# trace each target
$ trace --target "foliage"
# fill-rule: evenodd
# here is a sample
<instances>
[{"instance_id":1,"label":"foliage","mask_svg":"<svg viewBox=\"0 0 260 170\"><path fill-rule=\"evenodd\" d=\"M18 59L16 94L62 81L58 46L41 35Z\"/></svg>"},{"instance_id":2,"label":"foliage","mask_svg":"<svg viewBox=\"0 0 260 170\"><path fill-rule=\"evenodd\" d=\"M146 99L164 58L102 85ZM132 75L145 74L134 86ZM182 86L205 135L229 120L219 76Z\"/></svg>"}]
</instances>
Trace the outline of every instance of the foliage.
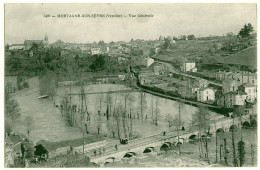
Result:
<instances>
[{"instance_id":1,"label":"foliage","mask_svg":"<svg viewBox=\"0 0 260 170\"><path fill-rule=\"evenodd\" d=\"M6 102L5 107L5 115L6 117L12 119L10 120L15 120L19 118L20 116L20 108L18 102L14 99L10 98L6 101L4 102Z\"/></svg>"},{"instance_id":2,"label":"foliage","mask_svg":"<svg viewBox=\"0 0 260 170\"><path fill-rule=\"evenodd\" d=\"M240 36L243 38L248 38L250 36L250 32L251 34L254 30L253 25L252 27L251 23L247 23L249 24L245 24L243 28L242 27L238 34Z\"/></svg>"},{"instance_id":3,"label":"foliage","mask_svg":"<svg viewBox=\"0 0 260 170\"><path fill-rule=\"evenodd\" d=\"M140 56L144 54L144 51L141 49L132 49L131 51L131 55L136 56Z\"/></svg>"},{"instance_id":4,"label":"foliage","mask_svg":"<svg viewBox=\"0 0 260 170\"><path fill-rule=\"evenodd\" d=\"M105 62L104 56L102 55L93 55L92 59L93 61L91 65L90 64L90 68L92 71L103 70L104 70Z\"/></svg>"},{"instance_id":5,"label":"foliage","mask_svg":"<svg viewBox=\"0 0 260 170\"><path fill-rule=\"evenodd\" d=\"M26 138L24 141L22 141L21 147L23 148L22 151L23 153L24 151L24 158L30 160L32 160L34 156L35 147L34 147L33 143Z\"/></svg>"},{"instance_id":6,"label":"foliage","mask_svg":"<svg viewBox=\"0 0 260 170\"><path fill-rule=\"evenodd\" d=\"M13 124L12 126L12 121L9 119L5 119L5 134L7 134L9 136L11 134L12 128Z\"/></svg>"},{"instance_id":7,"label":"foliage","mask_svg":"<svg viewBox=\"0 0 260 170\"><path fill-rule=\"evenodd\" d=\"M192 114L192 123L193 127L197 129L198 130L203 133L207 131L207 129L209 133L210 127L210 121L211 119L209 111L204 107L200 106L198 109L198 112L197 110L193 116Z\"/></svg>"},{"instance_id":8,"label":"foliage","mask_svg":"<svg viewBox=\"0 0 260 170\"><path fill-rule=\"evenodd\" d=\"M194 40L195 39L195 35L191 34L193 35L189 35L187 36L188 40Z\"/></svg>"},{"instance_id":9,"label":"foliage","mask_svg":"<svg viewBox=\"0 0 260 170\"><path fill-rule=\"evenodd\" d=\"M39 76L40 84L40 95L45 95L54 96L56 92L55 81L55 74L53 72L49 72L49 71L45 73L43 73Z\"/></svg>"},{"instance_id":10,"label":"foliage","mask_svg":"<svg viewBox=\"0 0 260 170\"><path fill-rule=\"evenodd\" d=\"M239 164L241 168L245 162L245 153L246 155L245 146L245 142L241 140L242 141L240 141L237 143L238 147L238 154Z\"/></svg>"}]
</instances>

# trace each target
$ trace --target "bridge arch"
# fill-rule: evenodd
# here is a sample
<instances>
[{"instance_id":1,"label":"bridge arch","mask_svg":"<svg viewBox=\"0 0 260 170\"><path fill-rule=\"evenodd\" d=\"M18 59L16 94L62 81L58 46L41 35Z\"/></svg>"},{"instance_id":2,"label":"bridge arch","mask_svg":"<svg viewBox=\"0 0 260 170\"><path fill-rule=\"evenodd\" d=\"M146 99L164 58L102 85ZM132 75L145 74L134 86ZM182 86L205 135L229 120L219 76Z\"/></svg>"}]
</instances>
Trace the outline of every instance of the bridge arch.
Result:
<instances>
[{"instance_id":1,"label":"bridge arch","mask_svg":"<svg viewBox=\"0 0 260 170\"><path fill-rule=\"evenodd\" d=\"M249 128L251 126L249 122L247 121L246 121L242 123L242 127L245 128Z\"/></svg>"},{"instance_id":2,"label":"bridge arch","mask_svg":"<svg viewBox=\"0 0 260 170\"><path fill-rule=\"evenodd\" d=\"M216 130L217 135L218 134L221 133L224 133L224 129L222 128L220 128Z\"/></svg>"},{"instance_id":3,"label":"bridge arch","mask_svg":"<svg viewBox=\"0 0 260 170\"><path fill-rule=\"evenodd\" d=\"M161 151L165 151L169 149L170 149L171 145L171 143L169 142L165 142L161 145L160 150Z\"/></svg>"},{"instance_id":4,"label":"bridge arch","mask_svg":"<svg viewBox=\"0 0 260 170\"><path fill-rule=\"evenodd\" d=\"M116 158L114 157L109 157L105 159L104 166L106 166L115 161Z\"/></svg>"},{"instance_id":5,"label":"bridge arch","mask_svg":"<svg viewBox=\"0 0 260 170\"><path fill-rule=\"evenodd\" d=\"M92 166L96 167L100 167L100 164L93 162L91 162Z\"/></svg>"},{"instance_id":6,"label":"bridge arch","mask_svg":"<svg viewBox=\"0 0 260 170\"><path fill-rule=\"evenodd\" d=\"M190 143L195 142L197 135L193 134L189 136L189 142L192 142Z\"/></svg>"},{"instance_id":7,"label":"bridge arch","mask_svg":"<svg viewBox=\"0 0 260 170\"><path fill-rule=\"evenodd\" d=\"M230 133L232 130L235 131L237 130L237 126L235 125L231 125L229 129Z\"/></svg>"},{"instance_id":8,"label":"bridge arch","mask_svg":"<svg viewBox=\"0 0 260 170\"><path fill-rule=\"evenodd\" d=\"M125 158L131 158L137 155L135 152L128 152L122 157Z\"/></svg>"},{"instance_id":9,"label":"bridge arch","mask_svg":"<svg viewBox=\"0 0 260 170\"><path fill-rule=\"evenodd\" d=\"M156 149L153 147L149 147L145 148L146 149L142 152L145 153L150 153L154 151Z\"/></svg>"}]
</instances>

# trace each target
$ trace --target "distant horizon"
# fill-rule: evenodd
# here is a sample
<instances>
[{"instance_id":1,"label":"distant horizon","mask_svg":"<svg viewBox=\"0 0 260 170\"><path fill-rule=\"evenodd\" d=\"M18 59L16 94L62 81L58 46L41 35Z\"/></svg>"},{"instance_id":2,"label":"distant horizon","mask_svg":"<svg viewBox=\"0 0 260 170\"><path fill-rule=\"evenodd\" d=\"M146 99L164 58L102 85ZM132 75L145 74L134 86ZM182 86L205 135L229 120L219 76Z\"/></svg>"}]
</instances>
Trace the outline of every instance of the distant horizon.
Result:
<instances>
[{"instance_id":1,"label":"distant horizon","mask_svg":"<svg viewBox=\"0 0 260 170\"><path fill-rule=\"evenodd\" d=\"M232 31L236 36L240 30L246 23L251 23L257 33L256 4L165 4L75 4L38 4L5 4L5 44L22 44L25 40L43 40L44 36L47 35L50 43L55 42L60 39L64 42L77 43L91 43L103 40L105 43L121 41L127 42L132 39L157 40L160 35L164 37L168 36L195 35L195 37L222 36ZM113 18L97 17L92 18L88 17L59 18L56 16L64 14L73 15L89 15L93 14L100 15L122 15L122 18L117 17ZM153 17L130 17L130 15L139 15L149 15ZM47 14L54 17L43 17Z\"/></svg>"},{"instance_id":2,"label":"distant horizon","mask_svg":"<svg viewBox=\"0 0 260 170\"><path fill-rule=\"evenodd\" d=\"M89 42L75 42L63 41L62 39L58 39L52 42L49 42L49 44L52 44L58 41L59 40L60 40L64 43L80 44L91 44L95 42L98 43L100 41L102 41L102 39L101 39L97 41ZM23 41L19 43L15 43L11 44L9 43L5 43L5 45L15 45L24 44L24 42L26 40L30 40L34 41L39 40L43 40L45 35L44 35L42 39L24 39L25 40ZM227 35L225 34L221 35L214 35L202 36L198 36L194 35L196 40L196 38L201 38L216 37L222 37ZM138 40L151 41L155 41L159 39L159 37L155 39L149 39L133 38L133 40ZM131 40L131 39L126 41L120 40L118 40L106 42L104 41L105 44L108 44L112 42L130 42ZM169 37L167 36L161 36L164 37ZM174 36L177 37L178 39L178 36ZM226 32L229 33L231 32ZM238 34L233 34L236 35ZM187 36L186 34L185 36Z\"/></svg>"}]
</instances>

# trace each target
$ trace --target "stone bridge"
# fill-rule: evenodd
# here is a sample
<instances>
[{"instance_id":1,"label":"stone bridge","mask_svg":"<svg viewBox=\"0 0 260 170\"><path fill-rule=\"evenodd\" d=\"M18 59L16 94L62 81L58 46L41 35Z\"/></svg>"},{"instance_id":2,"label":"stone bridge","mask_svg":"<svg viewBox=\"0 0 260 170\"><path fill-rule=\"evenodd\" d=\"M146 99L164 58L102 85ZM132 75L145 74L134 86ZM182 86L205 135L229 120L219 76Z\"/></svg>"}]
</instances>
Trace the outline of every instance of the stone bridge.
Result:
<instances>
[{"instance_id":1,"label":"stone bridge","mask_svg":"<svg viewBox=\"0 0 260 170\"><path fill-rule=\"evenodd\" d=\"M146 140L146 142L142 142L143 140L141 139L129 142L128 147L126 147L122 149L112 151L99 156L100 157L92 157L88 154L89 157L91 162L98 164L101 166L103 166L108 163L116 161L120 161L128 157L132 157L137 155L148 154L146 153L156 152L158 153L165 150L166 149L171 147L175 147L178 142L178 138L176 135L170 137L162 136L158 139L156 140L152 140L152 136L146 138L151 138L151 140ZM240 128L241 126L241 122L239 118L233 118L235 119L225 117L220 120L216 120L216 123L211 123L210 133L214 135L218 132L229 132L231 129L236 128ZM190 132L182 133L179 138L180 138L180 142L181 144L189 142L191 136L196 137L197 137L198 133L198 131L193 131L195 132ZM245 126L250 125L250 119L249 115L247 115L242 117L242 124Z\"/></svg>"}]
</instances>

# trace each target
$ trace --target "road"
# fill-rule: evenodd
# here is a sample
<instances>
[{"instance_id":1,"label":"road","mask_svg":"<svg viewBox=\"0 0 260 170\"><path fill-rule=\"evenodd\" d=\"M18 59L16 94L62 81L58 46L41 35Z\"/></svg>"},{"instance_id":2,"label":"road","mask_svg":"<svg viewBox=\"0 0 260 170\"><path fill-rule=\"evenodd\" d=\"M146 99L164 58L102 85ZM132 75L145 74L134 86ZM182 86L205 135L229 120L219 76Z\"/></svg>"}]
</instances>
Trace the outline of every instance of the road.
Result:
<instances>
[{"instance_id":1,"label":"road","mask_svg":"<svg viewBox=\"0 0 260 170\"><path fill-rule=\"evenodd\" d=\"M170 72L181 75L195 79L200 79L207 80L199 77L194 76L181 72L177 71L173 66L165 61L165 63L163 60L159 60L155 58L152 58L156 61L155 62L159 63L164 64L168 67L167 68L169 71ZM209 84L217 85L216 86L222 87L222 84L214 82L214 81L206 80L210 83Z\"/></svg>"}]
</instances>

